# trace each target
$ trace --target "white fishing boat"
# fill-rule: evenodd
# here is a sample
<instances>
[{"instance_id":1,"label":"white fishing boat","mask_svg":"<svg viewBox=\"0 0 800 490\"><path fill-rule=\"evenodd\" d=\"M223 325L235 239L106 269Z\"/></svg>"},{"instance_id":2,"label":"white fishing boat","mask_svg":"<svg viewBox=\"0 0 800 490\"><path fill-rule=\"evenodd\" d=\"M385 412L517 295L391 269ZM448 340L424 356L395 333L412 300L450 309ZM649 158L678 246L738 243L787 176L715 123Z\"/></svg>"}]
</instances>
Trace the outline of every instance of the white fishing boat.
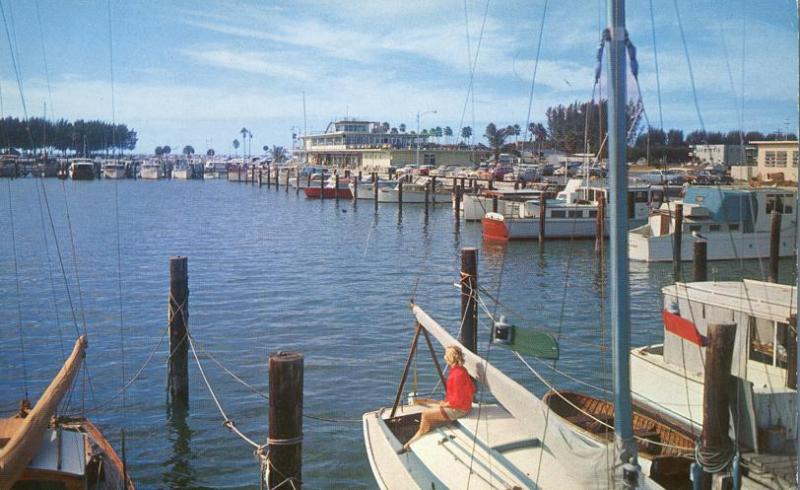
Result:
<instances>
[{"instance_id":1,"label":"white fishing boat","mask_svg":"<svg viewBox=\"0 0 800 490\"><path fill-rule=\"evenodd\" d=\"M213 159L206 162L204 166L204 179L222 179L227 178L228 170L228 162L224 160L217 159Z\"/></svg>"},{"instance_id":2,"label":"white fishing boat","mask_svg":"<svg viewBox=\"0 0 800 490\"><path fill-rule=\"evenodd\" d=\"M164 172L162 163L156 160L148 160L141 165L140 170L140 178L146 180L156 180L164 178Z\"/></svg>"},{"instance_id":3,"label":"white fishing boat","mask_svg":"<svg viewBox=\"0 0 800 490\"><path fill-rule=\"evenodd\" d=\"M103 167L103 174L104 178L109 179L122 179L126 178L126 167L124 162L119 160L110 160L105 163Z\"/></svg>"},{"instance_id":4,"label":"white fishing boat","mask_svg":"<svg viewBox=\"0 0 800 490\"><path fill-rule=\"evenodd\" d=\"M362 179L357 185L358 189L356 193L356 184L354 181L349 183L349 187L354 198L369 200L374 200L375 196L375 184L369 179ZM391 180L378 180L377 184L378 190L395 188L397 185L397 181Z\"/></svg>"},{"instance_id":5,"label":"white fishing boat","mask_svg":"<svg viewBox=\"0 0 800 490\"><path fill-rule=\"evenodd\" d=\"M75 180L93 180L95 177L95 165L93 160L84 158L78 158L70 160L69 175L70 179Z\"/></svg>"},{"instance_id":6,"label":"white fishing boat","mask_svg":"<svg viewBox=\"0 0 800 490\"><path fill-rule=\"evenodd\" d=\"M427 193L429 203L450 203L452 199L452 193L444 188L439 181L435 190L431 190L431 181L426 179L411 183L403 183L402 188L402 201L404 204L409 203L425 203ZM378 202L383 203L400 203L400 184L398 183L394 188L378 188Z\"/></svg>"},{"instance_id":7,"label":"white fishing boat","mask_svg":"<svg viewBox=\"0 0 800 490\"><path fill-rule=\"evenodd\" d=\"M755 259L769 256L771 211L775 210L782 215L779 256L795 256L796 213L794 206L796 199L795 190L786 188L750 188L707 186L693 186L687 190L682 200L666 202L650 215L648 223L630 231L629 235L630 259L648 262L672 261L676 222L676 205L682 205L682 221L681 260L691 260L694 242L700 238L707 242L707 260Z\"/></svg>"},{"instance_id":8,"label":"white fishing boat","mask_svg":"<svg viewBox=\"0 0 800 490\"><path fill-rule=\"evenodd\" d=\"M179 180L188 180L193 178L193 174L192 169L187 163L183 163L175 166L172 171L172 178Z\"/></svg>"}]
</instances>

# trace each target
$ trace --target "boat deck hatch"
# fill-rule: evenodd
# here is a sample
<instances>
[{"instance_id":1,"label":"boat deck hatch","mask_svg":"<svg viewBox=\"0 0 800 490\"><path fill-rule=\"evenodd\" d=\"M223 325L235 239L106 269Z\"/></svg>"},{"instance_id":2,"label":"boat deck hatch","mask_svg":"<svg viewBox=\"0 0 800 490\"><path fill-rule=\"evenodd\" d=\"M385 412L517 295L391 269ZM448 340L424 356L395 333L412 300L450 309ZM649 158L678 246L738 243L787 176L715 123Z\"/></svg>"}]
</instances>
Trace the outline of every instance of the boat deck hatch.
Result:
<instances>
[{"instance_id":1,"label":"boat deck hatch","mask_svg":"<svg viewBox=\"0 0 800 490\"><path fill-rule=\"evenodd\" d=\"M414 435L417 431L419 427L421 415L420 413L415 413L413 414L398 416L386 420L386 425L401 444L407 443ZM459 422L452 421L441 427L453 426Z\"/></svg>"}]
</instances>

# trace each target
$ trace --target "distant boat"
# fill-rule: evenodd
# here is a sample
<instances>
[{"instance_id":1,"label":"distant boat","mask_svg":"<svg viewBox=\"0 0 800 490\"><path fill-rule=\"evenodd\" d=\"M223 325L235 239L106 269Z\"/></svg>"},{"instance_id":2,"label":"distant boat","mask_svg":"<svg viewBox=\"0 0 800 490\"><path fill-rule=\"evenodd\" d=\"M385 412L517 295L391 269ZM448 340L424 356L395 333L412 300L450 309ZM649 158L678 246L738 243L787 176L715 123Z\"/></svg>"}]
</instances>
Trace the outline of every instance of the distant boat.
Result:
<instances>
[{"instance_id":1,"label":"distant boat","mask_svg":"<svg viewBox=\"0 0 800 490\"><path fill-rule=\"evenodd\" d=\"M369 179L361 180L358 184L357 198L359 199L374 200L375 184ZM397 187L397 181L391 180L379 180L377 184L378 190L385 189L391 189ZM356 197L356 184L353 180L349 185L352 195Z\"/></svg>"},{"instance_id":2,"label":"distant boat","mask_svg":"<svg viewBox=\"0 0 800 490\"><path fill-rule=\"evenodd\" d=\"M140 178L147 180L156 180L160 179L164 177L164 173L162 164L159 161L149 160L141 165L140 170Z\"/></svg>"},{"instance_id":3,"label":"distant boat","mask_svg":"<svg viewBox=\"0 0 800 490\"><path fill-rule=\"evenodd\" d=\"M449 203L453 200L451 192L446 190L438 183L434 192L429 187L431 180L408 183L404 183L402 189L402 201L404 204L409 203L425 203L426 190L427 188L428 202ZM378 188L378 202L383 203L400 203L400 188L399 184L392 188Z\"/></svg>"},{"instance_id":4,"label":"distant boat","mask_svg":"<svg viewBox=\"0 0 800 490\"><path fill-rule=\"evenodd\" d=\"M349 199L353 197L349 185L349 179L342 178L344 179L340 179L338 187L334 184L333 179L328 180L326 184L322 187L315 187L313 186L304 188L303 190L307 198L318 199L322 197L326 199L334 198Z\"/></svg>"},{"instance_id":5,"label":"distant boat","mask_svg":"<svg viewBox=\"0 0 800 490\"><path fill-rule=\"evenodd\" d=\"M693 255L693 243L701 236L707 243L707 260L751 259L769 256L771 211L775 208L782 216L779 256L795 256L796 214L794 207L796 190L788 188L744 188L728 186L692 186L686 192L682 200L667 202L651 213L647 223L629 232L629 253L632 260L651 262L673 261L673 246L676 221L675 204L682 204L682 225L681 260L691 260Z\"/></svg>"},{"instance_id":6,"label":"distant boat","mask_svg":"<svg viewBox=\"0 0 800 490\"><path fill-rule=\"evenodd\" d=\"M69 174L70 179L75 180L95 180L95 167L94 163L91 159L81 158L76 159L72 159L70 163Z\"/></svg>"},{"instance_id":7,"label":"distant boat","mask_svg":"<svg viewBox=\"0 0 800 490\"><path fill-rule=\"evenodd\" d=\"M191 166L187 162L183 161L175 165L172 171L172 178L179 180L188 180L193 178L193 171Z\"/></svg>"},{"instance_id":8,"label":"distant boat","mask_svg":"<svg viewBox=\"0 0 800 490\"><path fill-rule=\"evenodd\" d=\"M0 158L0 177L7 178L13 178L19 176L19 157L15 155L2 155Z\"/></svg>"},{"instance_id":9,"label":"distant boat","mask_svg":"<svg viewBox=\"0 0 800 490\"><path fill-rule=\"evenodd\" d=\"M103 172L104 178L109 179L124 179L127 177L126 172L126 168L125 163L119 160L111 160L106 163L103 167Z\"/></svg>"}]
</instances>

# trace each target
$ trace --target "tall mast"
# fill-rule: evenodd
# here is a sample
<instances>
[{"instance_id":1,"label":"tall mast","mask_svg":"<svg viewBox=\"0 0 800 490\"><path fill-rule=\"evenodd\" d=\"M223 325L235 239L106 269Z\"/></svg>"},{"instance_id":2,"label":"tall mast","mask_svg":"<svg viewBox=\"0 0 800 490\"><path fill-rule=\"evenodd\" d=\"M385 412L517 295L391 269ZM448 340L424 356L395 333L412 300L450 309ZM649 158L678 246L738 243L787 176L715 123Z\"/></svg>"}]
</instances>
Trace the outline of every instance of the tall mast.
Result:
<instances>
[{"instance_id":1,"label":"tall mast","mask_svg":"<svg viewBox=\"0 0 800 490\"><path fill-rule=\"evenodd\" d=\"M609 205L611 222L610 245L610 289L613 350L613 370L615 417L615 444L625 476L623 484L627 488L636 487L638 476L637 449L633 436L630 379L630 319L627 202L626 116L626 65L625 56L627 32L625 26L625 9L624 0L612 0L608 7L608 16L610 41L607 73L609 90L608 103L608 125L610 188L611 199Z\"/></svg>"},{"instance_id":2,"label":"tall mast","mask_svg":"<svg viewBox=\"0 0 800 490\"><path fill-rule=\"evenodd\" d=\"M797 297L794 305L800 305L800 253L797 252L800 250L800 220L796 220L796 224L797 228L795 233L796 245L795 243L796 265L796 277ZM800 145L800 72L798 72L798 145ZM800 201L800 171L797 171L796 178L798 187L797 189L795 209L799 209ZM797 456L797 461L800 466L800 432L796 431L795 440L795 445ZM796 340L798 344L796 351L797 360L796 367L800 375L800 335L796 335ZM800 24L798 24L798 62L800 66ZM800 0L797 1L797 20L800 21ZM800 407L800 390L796 394L796 401ZM795 328L797 328L799 322L795 321ZM797 413L795 417L800 417Z\"/></svg>"}]
</instances>

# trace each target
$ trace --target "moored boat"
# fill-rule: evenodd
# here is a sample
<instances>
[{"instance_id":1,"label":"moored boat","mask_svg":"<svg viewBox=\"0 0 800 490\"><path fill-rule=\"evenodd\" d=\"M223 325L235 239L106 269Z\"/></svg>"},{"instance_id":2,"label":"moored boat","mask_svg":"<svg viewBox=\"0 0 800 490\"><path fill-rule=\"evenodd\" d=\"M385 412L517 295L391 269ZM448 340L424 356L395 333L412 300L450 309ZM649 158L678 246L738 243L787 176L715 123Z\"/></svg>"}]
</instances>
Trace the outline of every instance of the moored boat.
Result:
<instances>
[{"instance_id":1,"label":"moored boat","mask_svg":"<svg viewBox=\"0 0 800 490\"><path fill-rule=\"evenodd\" d=\"M73 180L94 180L95 176L95 166L93 160L82 158L70 160L69 177Z\"/></svg>"},{"instance_id":2,"label":"moored boat","mask_svg":"<svg viewBox=\"0 0 800 490\"><path fill-rule=\"evenodd\" d=\"M146 180L158 180L164 178L164 171L162 163L158 161L153 160L149 160L141 165L140 170L140 178Z\"/></svg>"},{"instance_id":3,"label":"moored boat","mask_svg":"<svg viewBox=\"0 0 800 490\"><path fill-rule=\"evenodd\" d=\"M303 190L307 198L317 199L322 198L329 199L333 198L348 199L352 198L352 194L349 185L349 179L341 178L339 182L338 188L332 180L329 180L323 187L305 187Z\"/></svg>"},{"instance_id":4,"label":"moored boat","mask_svg":"<svg viewBox=\"0 0 800 490\"><path fill-rule=\"evenodd\" d=\"M402 201L404 204L409 203L414 203L418 204L426 202L426 195L427 193L429 203L450 203L452 200L452 195L450 191L444 189L439 182L435 190L430 190L430 181L418 181L413 183L403 183L402 190ZM392 188L378 188L378 202L383 203L400 203L400 183Z\"/></svg>"},{"instance_id":5,"label":"moored boat","mask_svg":"<svg viewBox=\"0 0 800 490\"><path fill-rule=\"evenodd\" d=\"M54 417L61 401L70 390L77 375L85 352L86 338L81 336L76 342L71 354L33 408L24 400L17 415L0 420L0 488L56 488L93 490L114 489L134 490L133 483L126 473L122 461L97 427L85 417L69 418Z\"/></svg>"},{"instance_id":6,"label":"moored boat","mask_svg":"<svg viewBox=\"0 0 800 490\"><path fill-rule=\"evenodd\" d=\"M126 172L126 167L123 161L116 160L112 160L105 163L103 167L103 172L104 178L109 179L123 179L127 177Z\"/></svg>"}]
</instances>

